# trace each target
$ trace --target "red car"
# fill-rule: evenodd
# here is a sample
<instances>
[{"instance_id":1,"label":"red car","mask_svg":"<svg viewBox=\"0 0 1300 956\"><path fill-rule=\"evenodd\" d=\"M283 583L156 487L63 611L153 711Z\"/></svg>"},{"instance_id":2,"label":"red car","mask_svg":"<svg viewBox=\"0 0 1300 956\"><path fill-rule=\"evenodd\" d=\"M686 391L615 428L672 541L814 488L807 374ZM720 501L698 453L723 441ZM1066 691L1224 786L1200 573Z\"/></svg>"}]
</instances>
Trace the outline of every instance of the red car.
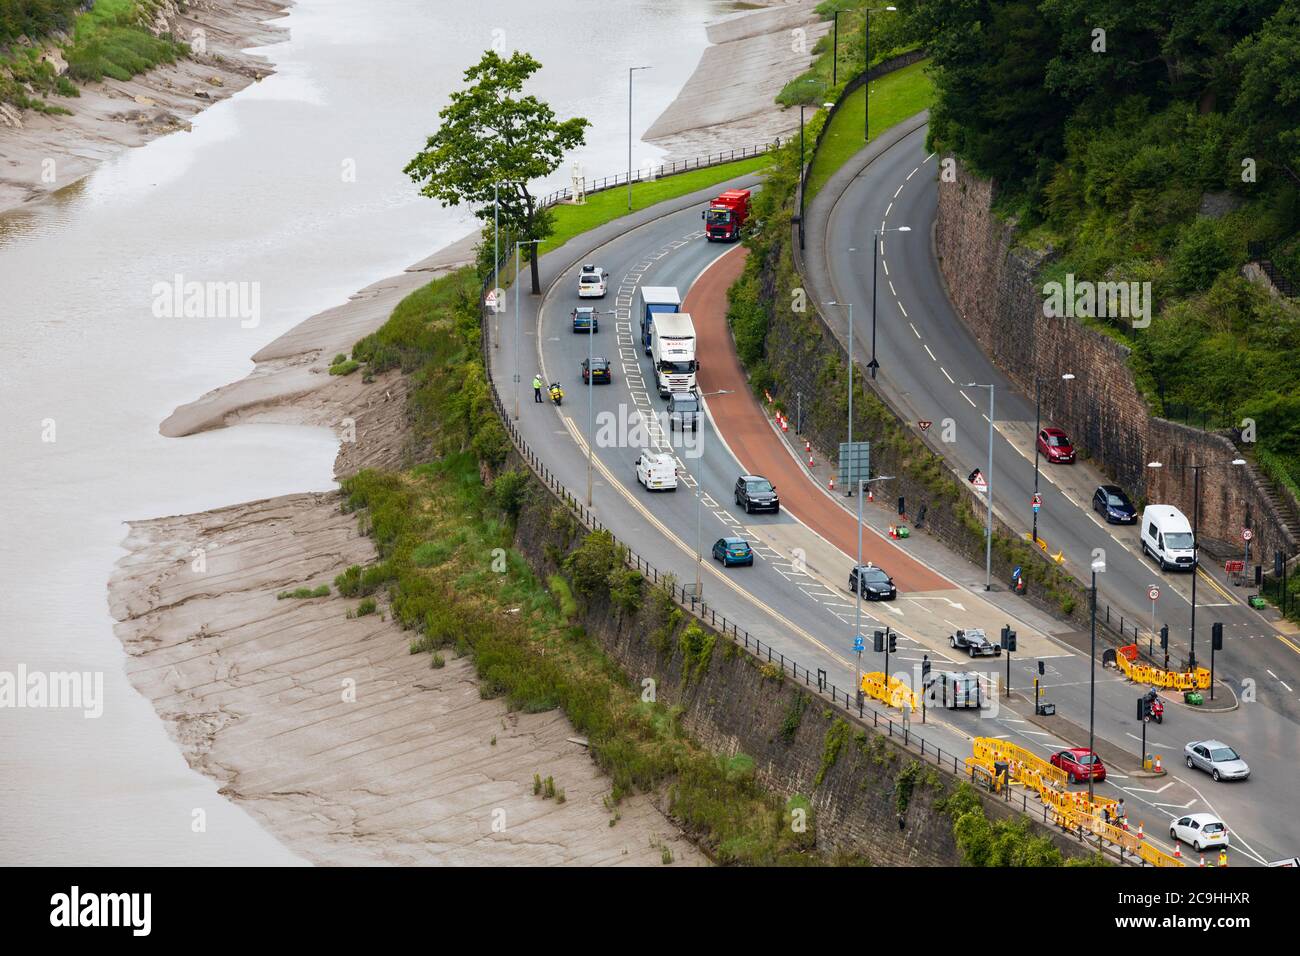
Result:
<instances>
[{"instance_id":1,"label":"red car","mask_svg":"<svg viewBox=\"0 0 1300 956\"><path fill-rule=\"evenodd\" d=\"M1055 753L1049 760L1052 765L1066 772L1070 783L1078 783L1091 777L1097 782L1103 782L1106 778L1106 770L1100 758L1086 748L1073 748Z\"/></svg>"},{"instance_id":2,"label":"red car","mask_svg":"<svg viewBox=\"0 0 1300 956\"><path fill-rule=\"evenodd\" d=\"M1038 451L1051 463L1071 463L1075 461L1075 450L1066 433L1061 429L1054 427L1048 427L1040 430L1037 440Z\"/></svg>"}]
</instances>

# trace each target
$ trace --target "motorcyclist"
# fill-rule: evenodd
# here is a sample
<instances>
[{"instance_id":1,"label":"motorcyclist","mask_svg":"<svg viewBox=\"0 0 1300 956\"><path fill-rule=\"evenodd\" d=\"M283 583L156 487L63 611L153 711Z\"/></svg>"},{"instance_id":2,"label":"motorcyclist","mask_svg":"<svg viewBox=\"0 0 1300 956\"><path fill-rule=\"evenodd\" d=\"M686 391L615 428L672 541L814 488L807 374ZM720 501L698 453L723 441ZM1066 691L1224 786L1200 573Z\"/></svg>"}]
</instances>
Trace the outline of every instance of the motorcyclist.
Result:
<instances>
[{"instance_id":1,"label":"motorcyclist","mask_svg":"<svg viewBox=\"0 0 1300 956\"><path fill-rule=\"evenodd\" d=\"M565 392L559 382L552 382L549 387L549 393L552 400L556 405L561 404Z\"/></svg>"}]
</instances>

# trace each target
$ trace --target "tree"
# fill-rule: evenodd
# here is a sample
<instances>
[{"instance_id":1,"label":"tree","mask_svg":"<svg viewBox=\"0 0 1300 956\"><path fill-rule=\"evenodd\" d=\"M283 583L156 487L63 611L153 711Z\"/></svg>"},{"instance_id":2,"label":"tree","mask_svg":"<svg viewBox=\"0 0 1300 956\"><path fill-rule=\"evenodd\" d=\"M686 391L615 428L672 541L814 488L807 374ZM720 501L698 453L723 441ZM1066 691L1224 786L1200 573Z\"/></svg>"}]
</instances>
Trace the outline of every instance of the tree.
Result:
<instances>
[{"instance_id":1,"label":"tree","mask_svg":"<svg viewBox=\"0 0 1300 956\"><path fill-rule=\"evenodd\" d=\"M446 206L467 203L476 207L476 216L490 222L493 217L494 184L500 183L499 209L502 231L523 241L546 239L552 230L550 218L529 190L529 182L549 175L559 166L566 152L584 143L589 120L579 118L558 121L551 107L533 96L520 96L525 81L542 66L532 55L515 51L507 60L494 51L486 51L479 62L465 71L466 88L451 94L451 102L438 114L443 123L403 170L421 186L421 193ZM531 265L532 294L540 294L540 279L535 245L524 247Z\"/></svg>"}]
</instances>

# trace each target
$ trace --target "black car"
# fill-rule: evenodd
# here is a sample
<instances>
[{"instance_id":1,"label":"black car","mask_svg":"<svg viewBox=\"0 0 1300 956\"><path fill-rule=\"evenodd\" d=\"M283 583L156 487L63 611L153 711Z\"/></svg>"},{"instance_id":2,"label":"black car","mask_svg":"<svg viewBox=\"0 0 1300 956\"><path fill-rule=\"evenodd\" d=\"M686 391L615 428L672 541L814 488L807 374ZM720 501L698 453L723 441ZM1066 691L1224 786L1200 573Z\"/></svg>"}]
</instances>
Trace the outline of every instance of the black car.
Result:
<instances>
[{"instance_id":1,"label":"black car","mask_svg":"<svg viewBox=\"0 0 1300 956\"><path fill-rule=\"evenodd\" d=\"M667 413L671 431L676 431L679 427L684 431L688 429L695 431L699 429L700 407L699 400L695 392L672 392L669 397L667 407Z\"/></svg>"},{"instance_id":2,"label":"black car","mask_svg":"<svg viewBox=\"0 0 1300 956\"><path fill-rule=\"evenodd\" d=\"M585 358L582 363L582 379L584 384L588 384L589 378L591 383L610 383L612 380L610 360L602 357L594 357L589 360Z\"/></svg>"},{"instance_id":3,"label":"black car","mask_svg":"<svg viewBox=\"0 0 1300 956\"><path fill-rule=\"evenodd\" d=\"M852 592L857 594L859 579L862 583L862 597L871 600L894 600L897 596L897 590L892 580L888 574L878 567L869 564L853 568L850 573L848 588Z\"/></svg>"},{"instance_id":4,"label":"black car","mask_svg":"<svg viewBox=\"0 0 1300 956\"><path fill-rule=\"evenodd\" d=\"M746 513L768 510L778 514L780 507L779 498L773 485L764 477L753 475L743 475L738 478L735 488L735 499L737 506L743 506Z\"/></svg>"},{"instance_id":5,"label":"black car","mask_svg":"<svg viewBox=\"0 0 1300 956\"><path fill-rule=\"evenodd\" d=\"M1093 497L1093 509L1104 517L1107 523L1128 524L1136 523L1138 519L1136 508L1120 487L1113 485L1104 485L1097 488Z\"/></svg>"}]
</instances>

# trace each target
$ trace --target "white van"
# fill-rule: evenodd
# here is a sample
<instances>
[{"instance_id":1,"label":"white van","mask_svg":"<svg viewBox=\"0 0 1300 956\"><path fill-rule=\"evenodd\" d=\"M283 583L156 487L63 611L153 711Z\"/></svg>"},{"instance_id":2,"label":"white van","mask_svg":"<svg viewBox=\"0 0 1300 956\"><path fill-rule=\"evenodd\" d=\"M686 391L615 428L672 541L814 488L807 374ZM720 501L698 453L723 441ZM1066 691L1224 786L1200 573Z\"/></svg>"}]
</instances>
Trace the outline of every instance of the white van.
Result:
<instances>
[{"instance_id":1,"label":"white van","mask_svg":"<svg viewBox=\"0 0 1300 956\"><path fill-rule=\"evenodd\" d=\"M675 490L678 483L675 460L671 455L664 453L647 453L640 454L636 461L636 473L638 482L649 490Z\"/></svg>"},{"instance_id":2,"label":"white van","mask_svg":"<svg viewBox=\"0 0 1300 956\"><path fill-rule=\"evenodd\" d=\"M1175 569L1190 570L1197 564L1192 528L1184 515L1175 507L1168 505L1149 505L1143 510L1141 518L1141 544L1143 553L1154 558L1163 570Z\"/></svg>"}]
</instances>

